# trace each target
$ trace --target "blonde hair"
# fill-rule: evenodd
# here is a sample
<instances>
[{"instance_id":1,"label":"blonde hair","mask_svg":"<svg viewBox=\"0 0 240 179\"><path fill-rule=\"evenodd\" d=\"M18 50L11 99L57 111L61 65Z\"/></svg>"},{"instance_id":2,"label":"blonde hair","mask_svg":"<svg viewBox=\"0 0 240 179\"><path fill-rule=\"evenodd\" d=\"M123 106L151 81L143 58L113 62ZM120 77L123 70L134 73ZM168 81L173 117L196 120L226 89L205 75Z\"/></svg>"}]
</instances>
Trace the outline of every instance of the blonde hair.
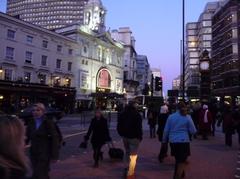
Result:
<instances>
[{"instance_id":1,"label":"blonde hair","mask_svg":"<svg viewBox=\"0 0 240 179\"><path fill-rule=\"evenodd\" d=\"M41 109L44 113L46 109L44 104L42 103L36 103L32 106L35 107L36 107L40 109Z\"/></svg>"},{"instance_id":2,"label":"blonde hair","mask_svg":"<svg viewBox=\"0 0 240 179\"><path fill-rule=\"evenodd\" d=\"M9 116L0 116L0 165L4 168L9 169L13 168L21 170L27 173L29 170L29 161L25 154L24 147L25 126L21 120L15 117Z\"/></svg>"}]
</instances>

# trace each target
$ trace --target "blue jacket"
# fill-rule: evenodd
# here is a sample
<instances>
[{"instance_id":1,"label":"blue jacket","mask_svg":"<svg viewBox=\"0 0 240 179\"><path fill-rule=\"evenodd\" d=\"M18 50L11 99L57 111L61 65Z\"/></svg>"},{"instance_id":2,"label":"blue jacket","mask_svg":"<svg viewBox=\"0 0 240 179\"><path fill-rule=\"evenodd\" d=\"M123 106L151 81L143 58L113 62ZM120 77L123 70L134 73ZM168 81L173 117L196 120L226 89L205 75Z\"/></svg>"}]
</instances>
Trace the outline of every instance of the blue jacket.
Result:
<instances>
[{"instance_id":1,"label":"blue jacket","mask_svg":"<svg viewBox=\"0 0 240 179\"><path fill-rule=\"evenodd\" d=\"M167 122L164 129L163 140L163 142L178 143L186 143L190 142L189 134L195 134L197 131L191 118L190 115L184 116L183 116L178 112L176 112L168 117Z\"/></svg>"}]
</instances>

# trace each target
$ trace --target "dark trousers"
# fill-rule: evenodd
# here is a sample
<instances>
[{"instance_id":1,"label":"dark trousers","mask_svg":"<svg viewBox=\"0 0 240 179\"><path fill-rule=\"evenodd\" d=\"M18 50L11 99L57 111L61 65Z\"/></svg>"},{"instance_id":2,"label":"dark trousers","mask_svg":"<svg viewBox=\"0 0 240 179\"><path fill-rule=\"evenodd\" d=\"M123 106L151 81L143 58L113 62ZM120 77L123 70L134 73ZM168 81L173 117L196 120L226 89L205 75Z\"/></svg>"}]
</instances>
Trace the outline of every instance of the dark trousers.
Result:
<instances>
[{"instance_id":1,"label":"dark trousers","mask_svg":"<svg viewBox=\"0 0 240 179\"><path fill-rule=\"evenodd\" d=\"M102 159L102 154L101 149L103 145L93 145L93 158L96 166L97 164L98 166L99 160L101 157Z\"/></svg>"},{"instance_id":2,"label":"dark trousers","mask_svg":"<svg viewBox=\"0 0 240 179\"><path fill-rule=\"evenodd\" d=\"M36 158L31 157L32 167L33 172L32 179L49 179L50 164L50 160L44 160Z\"/></svg>"},{"instance_id":3,"label":"dark trousers","mask_svg":"<svg viewBox=\"0 0 240 179\"><path fill-rule=\"evenodd\" d=\"M161 146L159 156L159 161L161 161L167 156L168 148L168 143L162 143Z\"/></svg>"},{"instance_id":4,"label":"dark trousers","mask_svg":"<svg viewBox=\"0 0 240 179\"><path fill-rule=\"evenodd\" d=\"M150 125L150 138L155 138L156 136L156 126L154 125Z\"/></svg>"},{"instance_id":5,"label":"dark trousers","mask_svg":"<svg viewBox=\"0 0 240 179\"><path fill-rule=\"evenodd\" d=\"M226 131L225 134L225 144L228 146L232 146L232 131Z\"/></svg>"}]
</instances>

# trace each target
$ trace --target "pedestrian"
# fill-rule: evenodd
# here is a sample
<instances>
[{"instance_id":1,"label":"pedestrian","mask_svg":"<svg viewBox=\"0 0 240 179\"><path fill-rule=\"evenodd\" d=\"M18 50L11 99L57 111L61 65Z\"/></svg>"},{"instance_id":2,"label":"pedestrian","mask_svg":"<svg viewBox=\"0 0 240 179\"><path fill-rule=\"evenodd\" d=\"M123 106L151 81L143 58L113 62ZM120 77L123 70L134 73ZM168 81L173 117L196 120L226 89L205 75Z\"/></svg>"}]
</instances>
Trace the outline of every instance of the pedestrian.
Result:
<instances>
[{"instance_id":1,"label":"pedestrian","mask_svg":"<svg viewBox=\"0 0 240 179\"><path fill-rule=\"evenodd\" d=\"M103 145L107 142L111 141L111 138L109 132L107 119L105 118L104 117L99 107L95 112L95 116L92 119L87 133L85 137L85 141L88 141L91 136L91 143L93 148L93 152L94 166L96 169L99 165L99 159L103 159L103 153L101 150Z\"/></svg>"},{"instance_id":2,"label":"pedestrian","mask_svg":"<svg viewBox=\"0 0 240 179\"><path fill-rule=\"evenodd\" d=\"M165 102L160 108L160 110L158 122L158 131L157 129L158 138L161 143L160 154L159 152L158 159L161 164L166 156L167 158L168 147L168 143L164 143L162 142L163 134L167 119L169 115L169 112L168 107Z\"/></svg>"},{"instance_id":3,"label":"pedestrian","mask_svg":"<svg viewBox=\"0 0 240 179\"><path fill-rule=\"evenodd\" d=\"M212 115L210 111L208 109L208 105L204 104L201 111L200 110L199 117L199 131L202 136L203 141L204 140L208 140L208 136L211 132L212 119Z\"/></svg>"},{"instance_id":4,"label":"pedestrian","mask_svg":"<svg viewBox=\"0 0 240 179\"><path fill-rule=\"evenodd\" d=\"M127 179L131 179L135 178L135 170L138 154L138 150L140 143L141 142L143 133L142 132L142 118L140 114L137 110L136 107L136 103L131 101L125 108L123 112L119 115L117 126L117 130L119 134L122 138L125 149L126 155L126 165L128 165L125 170L126 170L126 177Z\"/></svg>"},{"instance_id":5,"label":"pedestrian","mask_svg":"<svg viewBox=\"0 0 240 179\"><path fill-rule=\"evenodd\" d=\"M155 110L154 109L154 108L153 104L150 104L147 115L149 128L150 132L150 138L155 138L156 136L156 128L157 118L157 114Z\"/></svg>"},{"instance_id":6,"label":"pedestrian","mask_svg":"<svg viewBox=\"0 0 240 179\"><path fill-rule=\"evenodd\" d=\"M25 127L22 121L15 117L7 116L1 116L0 119L0 178L3 179L25 179L30 170L29 163L27 156L25 154Z\"/></svg>"},{"instance_id":7,"label":"pedestrian","mask_svg":"<svg viewBox=\"0 0 240 179\"><path fill-rule=\"evenodd\" d=\"M236 106L236 107L233 113L234 126L238 134L238 142L240 146L240 105Z\"/></svg>"},{"instance_id":8,"label":"pedestrian","mask_svg":"<svg viewBox=\"0 0 240 179\"><path fill-rule=\"evenodd\" d=\"M33 173L33 179L49 179L50 163L54 163L57 162L59 156L60 142L60 137L54 122L53 120L48 118L45 114L45 108L44 104L40 103L37 103L33 105L33 109L32 113L33 117L32 119L29 123L27 127L27 142L31 142L30 151L30 158L32 163Z\"/></svg>"},{"instance_id":9,"label":"pedestrian","mask_svg":"<svg viewBox=\"0 0 240 179\"><path fill-rule=\"evenodd\" d=\"M223 132L225 135L225 145L231 147L232 145L232 136L234 133L234 125L233 112L232 112L230 104L225 104L224 109L222 116L222 117L218 123L218 125L219 127L222 122L222 126Z\"/></svg>"},{"instance_id":10,"label":"pedestrian","mask_svg":"<svg viewBox=\"0 0 240 179\"><path fill-rule=\"evenodd\" d=\"M196 133L196 129L190 115L187 114L187 108L185 104L183 103L179 103L178 107L178 111L168 117L163 136L163 143L171 142L170 143L171 149L171 153L175 158L175 166L174 177L172 178L177 179L184 178L185 174L185 170L187 163L187 159L190 154L190 139L189 134L193 134L192 135Z\"/></svg>"},{"instance_id":11,"label":"pedestrian","mask_svg":"<svg viewBox=\"0 0 240 179\"><path fill-rule=\"evenodd\" d=\"M194 138L197 138L197 135L199 131L199 116L201 109L201 104L202 103L198 102L197 103L193 105L192 109L192 113L191 116L195 126L198 132L194 135Z\"/></svg>"}]
</instances>

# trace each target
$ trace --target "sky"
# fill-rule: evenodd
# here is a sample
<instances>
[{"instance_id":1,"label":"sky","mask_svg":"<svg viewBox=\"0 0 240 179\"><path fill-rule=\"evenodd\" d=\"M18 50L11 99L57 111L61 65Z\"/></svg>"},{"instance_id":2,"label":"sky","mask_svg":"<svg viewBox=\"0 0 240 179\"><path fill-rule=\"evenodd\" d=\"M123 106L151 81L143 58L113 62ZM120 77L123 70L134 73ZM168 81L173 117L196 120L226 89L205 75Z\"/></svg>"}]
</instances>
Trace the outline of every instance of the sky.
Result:
<instances>
[{"instance_id":1,"label":"sky","mask_svg":"<svg viewBox=\"0 0 240 179\"><path fill-rule=\"evenodd\" d=\"M163 82L165 92L172 87L172 80L180 74L180 41L182 38L182 0L108 0L102 0L103 4L107 10L106 27L112 29L117 29L120 27L130 27L136 40L136 50L139 55L147 55L151 67L160 68L162 72ZM200 14L203 10L207 2L211 2L215 0L185 0L186 5L185 9L186 13L186 22L197 21ZM6 0L0 0L0 11L5 12L6 8Z\"/></svg>"}]
</instances>

